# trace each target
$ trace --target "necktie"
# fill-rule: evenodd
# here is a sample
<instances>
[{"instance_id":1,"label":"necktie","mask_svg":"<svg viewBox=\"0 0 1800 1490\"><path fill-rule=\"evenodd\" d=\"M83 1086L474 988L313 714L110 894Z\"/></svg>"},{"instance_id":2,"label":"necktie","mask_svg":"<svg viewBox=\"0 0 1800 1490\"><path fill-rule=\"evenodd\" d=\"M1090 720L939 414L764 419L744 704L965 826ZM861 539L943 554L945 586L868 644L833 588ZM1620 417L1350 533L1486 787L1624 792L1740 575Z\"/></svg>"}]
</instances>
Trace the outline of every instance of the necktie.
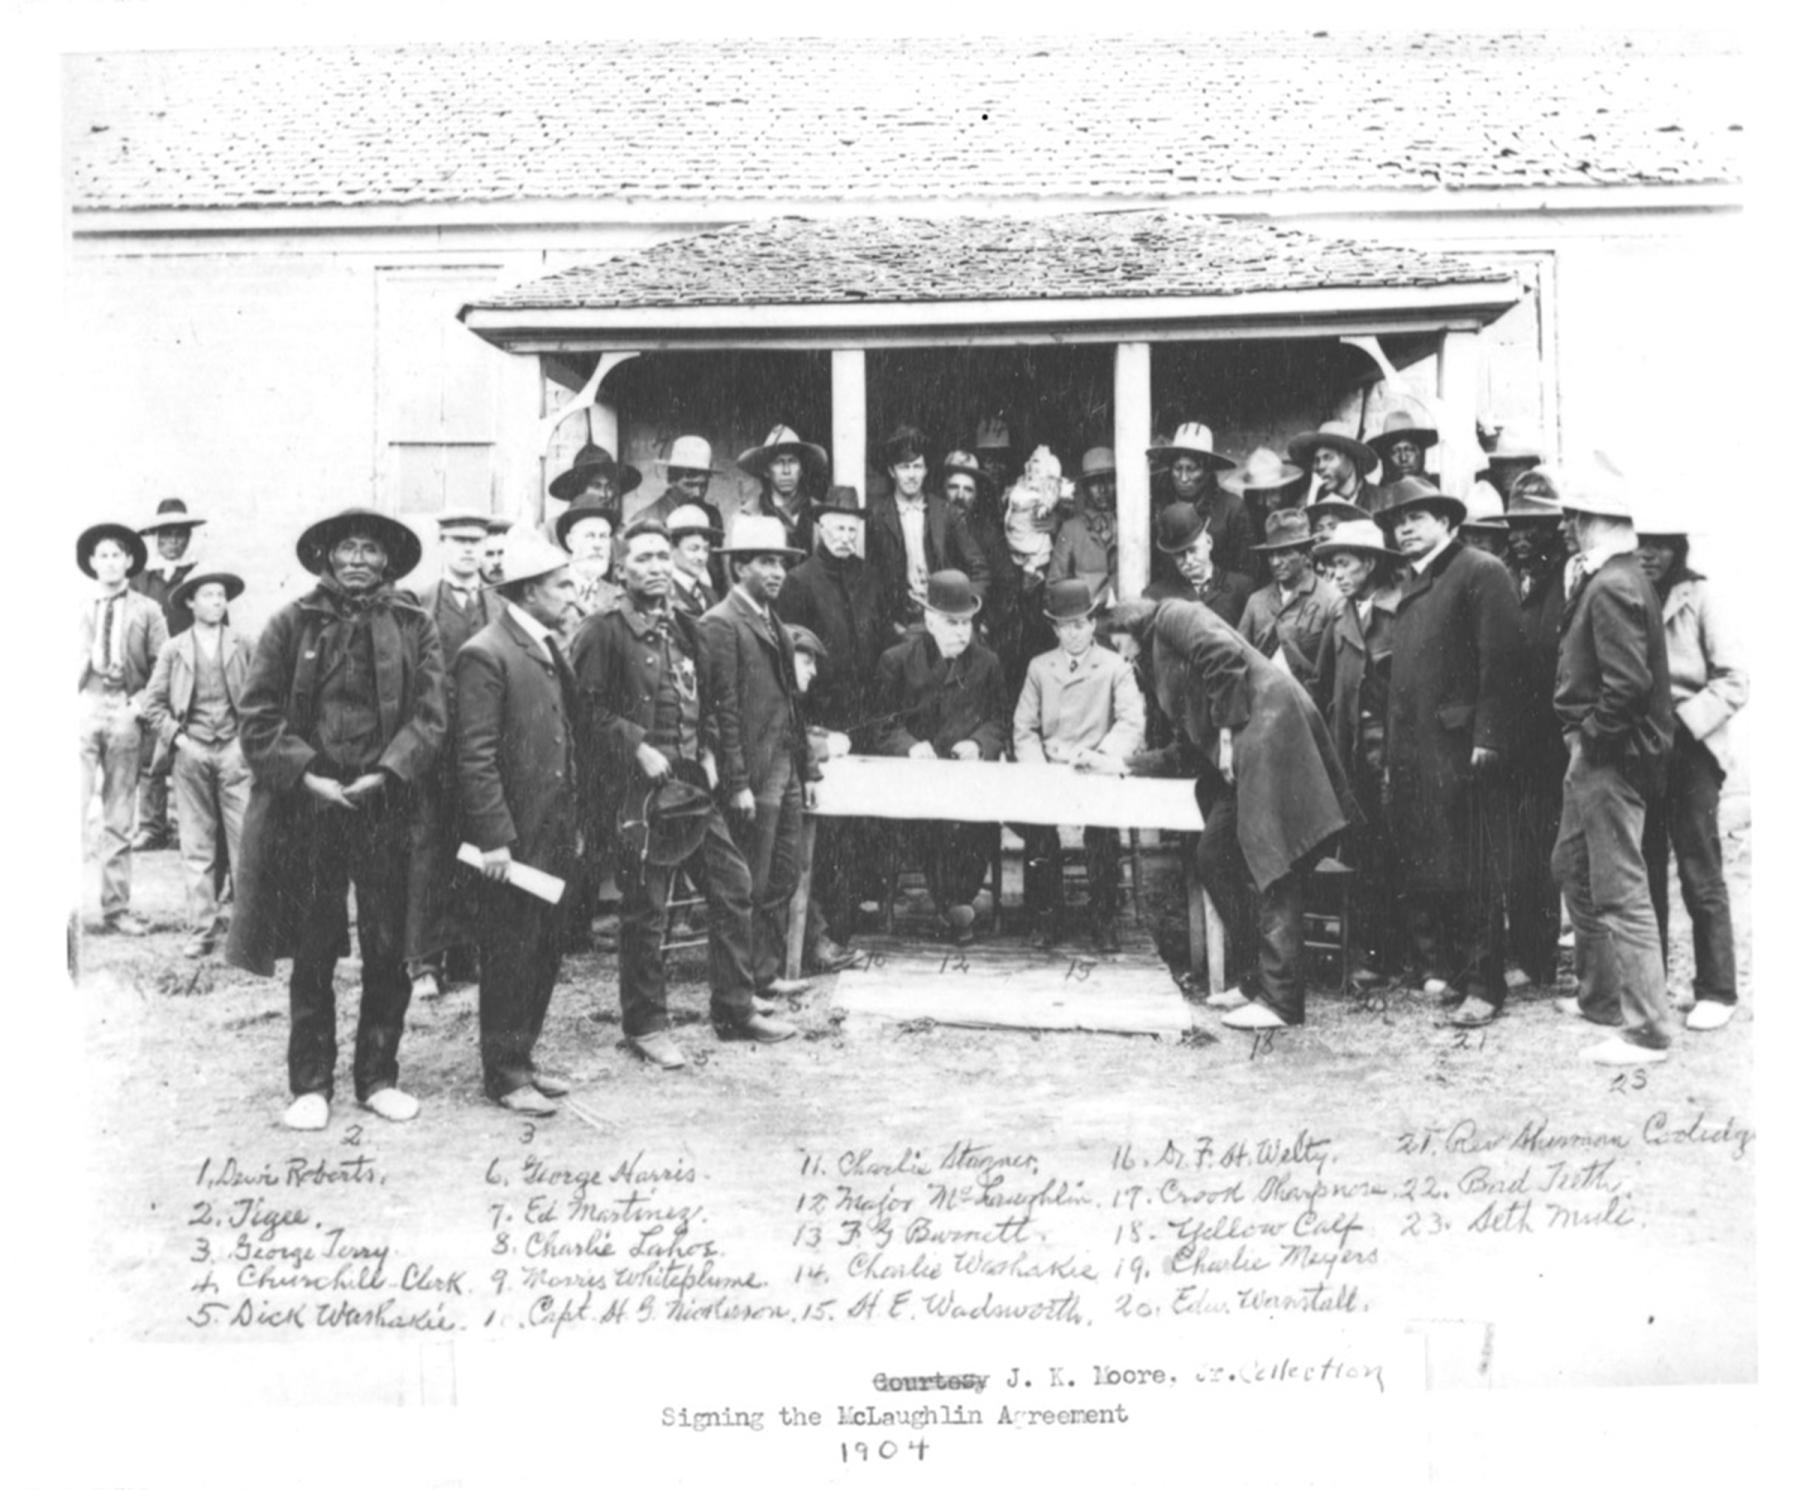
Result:
<instances>
[{"instance_id":1,"label":"necktie","mask_svg":"<svg viewBox=\"0 0 1800 1490\"><path fill-rule=\"evenodd\" d=\"M104 603L101 646L101 665L102 671L110 674L115 664L114 653L115 613L118 596L114 595L107 597Z\"/></svg>"}]
</instances>

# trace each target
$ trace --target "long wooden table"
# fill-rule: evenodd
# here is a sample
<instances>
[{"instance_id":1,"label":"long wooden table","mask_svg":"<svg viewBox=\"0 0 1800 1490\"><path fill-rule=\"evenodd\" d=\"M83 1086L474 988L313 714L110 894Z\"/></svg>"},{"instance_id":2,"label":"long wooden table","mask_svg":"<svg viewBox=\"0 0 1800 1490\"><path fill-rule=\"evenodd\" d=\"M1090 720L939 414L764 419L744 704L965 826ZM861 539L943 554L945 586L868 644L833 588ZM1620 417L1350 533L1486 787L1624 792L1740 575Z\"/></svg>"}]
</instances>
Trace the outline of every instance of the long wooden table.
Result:
<instances>
[{"instance_id":1,"label":"long wooden table","mask_svg":"<svg viewBox=\"0 0 1800 1490\"><path fill-rule=\"evenodd\" d=\"M804 947L806 912L811 893L814 848L818 817L845 817L1158 830L1198 834L1204 826L1190 780L1110 776L1081 772L1068 765L853 756L826 761L802 829L799 880L791 907L787 949L787 976L799 977ZM1190 854L1185 862L1191 967L1216 990L1224 986L1224 937L1217 913L1198 883Z\"/></svg>"}]
</instances>

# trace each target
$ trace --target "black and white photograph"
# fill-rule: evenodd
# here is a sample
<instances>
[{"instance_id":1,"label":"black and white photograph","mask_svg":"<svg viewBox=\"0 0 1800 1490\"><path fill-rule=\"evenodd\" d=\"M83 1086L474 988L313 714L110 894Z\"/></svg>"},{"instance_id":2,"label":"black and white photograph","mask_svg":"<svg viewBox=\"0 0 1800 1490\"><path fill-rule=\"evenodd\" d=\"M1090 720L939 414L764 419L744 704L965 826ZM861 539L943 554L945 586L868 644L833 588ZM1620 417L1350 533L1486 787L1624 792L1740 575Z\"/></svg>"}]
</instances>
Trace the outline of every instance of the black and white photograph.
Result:
<instances>
[{"instance_id":1,"label":"black and white photograph","mask_svg":"<svg viewBox=\"0 0 1800 1490\"><path fill-rule=\"evenodd\" d=\"M1779 365L1748 225L1758 38L1719 17L1357 16L992 13L810 24L808 14L537 15L453 35L422 10L369 6L365 30L208 24L197 6L98 16L37 51L56 105L51 405L57 478L29 498L45 528L78 649L75 764L40 742L31 774L53 870L26 933L67 967L51 998L73 1084L39 1101L84 1218L55 1263L82 1299L58 1368L140 1425L46 1457L28 1485L312 1484L353 1464L401 1489L554 1478L818 1485L1146 1482L1182 1465L1234 1485L1558 1483L1611 1471L1657 1485L1758 1465L1773 1257L1757 1048L1752 782L1781 773L1782 725L1758 720L1780 591L1756 570L1783 539L1749 384Z\"/></svg>"}]
</instances>

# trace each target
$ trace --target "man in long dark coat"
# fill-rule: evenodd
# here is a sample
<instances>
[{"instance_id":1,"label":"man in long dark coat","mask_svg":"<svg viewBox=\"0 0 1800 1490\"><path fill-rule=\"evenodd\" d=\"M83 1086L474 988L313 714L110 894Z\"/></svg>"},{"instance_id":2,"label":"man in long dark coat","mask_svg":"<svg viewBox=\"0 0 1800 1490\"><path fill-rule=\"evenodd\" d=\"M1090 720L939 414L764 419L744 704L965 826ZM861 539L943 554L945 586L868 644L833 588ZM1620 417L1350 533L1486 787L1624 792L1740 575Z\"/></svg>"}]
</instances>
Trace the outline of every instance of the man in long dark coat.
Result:
<instances>
[{"instance_id":1,"label":"man in long dark coat","mask_svg":"<svg viewBox=\"0 0 1800 1490\"><path fill-rule=\"evenodd\" d=\"M1457 540L1454 530L1466 511L1462 502L1411 476L1395 484L1394 519L1398 545L1410 568L1396 611L1386 742L1389 801L1413 947L1428 991L1452 1006L1451 1022L1476 1026L1493 1020L1506 997L1504 940L1496 907L1502 894L1501 845L1506 826L1501 797L1503 755L1511 743L1519 702L1520 620L1516 590L1502 562Z\"/></svg>"},{"instance_id":2,"label":"man in long dark coat","mask_svg":"<svg viewBox=\"0 0 1800 1490\"><path fill-rule=\"evenodd\" d=\"M1176 728L1175 744L1132 758L1133 775L1192 775L1204 823L1197 859L1197 872L1225 922L1228 940L1228 980L1246 996L1224 1019L1231 1028L1250 1030L1288 1027L1304 1022L1303 893L1305 876L1335 836L1358 820L1351 787L1336 759L1322 717L1300 683L1265 659L1206 605L1180 601L1135 601L1114 608L1103 625L1147 648L1158 704Z\"/></svg>"},{"instance_id":3,"label":"man in long dark coat","mask_svg":"<svg viewBox=\"0 0 1800 1490\"><path fill-rule=\"evenodd\" d=\"M424 779L445 741L443 660L436 628L423 610L392 587L419 562L420 542L405 525L379 512L351 507L306 529L296 548L302 564L320 578L316 588L275 612L262 634L239 707L240 741L254 780L243 832L243 864L226 958L235 966L270 977L276 958L291 955L289 1080L294 1099L283 1118L291 1129L318 1130L328 1123L336 1054L335 964L347 938L346 894L354 883L363 985L353 1070L358 1102L391 1121L416 1117L419 1102L398 1088L397 1052L411 991L404 955L410 846Z\"/></svg>"}]
</instances>

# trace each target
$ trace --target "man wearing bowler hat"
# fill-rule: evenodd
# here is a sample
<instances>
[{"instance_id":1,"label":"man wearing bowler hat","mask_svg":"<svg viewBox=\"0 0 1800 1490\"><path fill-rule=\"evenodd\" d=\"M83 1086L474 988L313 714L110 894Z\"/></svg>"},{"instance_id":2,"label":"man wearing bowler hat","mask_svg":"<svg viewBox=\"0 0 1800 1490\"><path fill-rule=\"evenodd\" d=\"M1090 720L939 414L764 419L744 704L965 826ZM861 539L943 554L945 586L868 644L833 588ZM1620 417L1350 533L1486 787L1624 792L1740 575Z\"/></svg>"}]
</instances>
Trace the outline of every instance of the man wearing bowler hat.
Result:
<instances>
[{"instance_id":1,"label":"man wearing bowler hat","mask_svg":"<svg viewBox=\"0 0 1800 1490\"><path fill-rule=\"evenodd\" d=\"M227 605L245 589L242 578L226 571L205 571L191 575L171 596L170 604L190 613L192 624L165 644L145 696L144 721L156 737L156 751L172 760L171 774L180 826L180 848L186 886L190 937L183 954L195 958L209 954L224 928L218 899L228 871L238 873L243 822L250 796L250 776L239 738L239 709L251 663L250 643L228 625Z\"/></svg>"},{"instance_id":2,"label":"man wearing bowler hat","mask_svg":"<svg viewBox=\"0 0 1800 1490\"><path fill-rule=\"evenodd\" d=\"M723 529L714 525L708 507L690 503L675 507L666 521L671 544L672 573L671 604L676 609L698 618L719 602L721 592L715 587L713 575L717 549L724 541Z\"/></svg>"},{"instance_id":3,"label":"man wearing bowler hat","mask_svg":"<svg viewBox=\"0 0 1800 1490\"><path fill-rule=\"evenodd\" d=\"M723 554L734 576L731 592L700 619L701 640L716 702L719 784L733 836L750 867L753 894L752 961L757 994L765 998L802 994L810 985L783 977L788 907L798 880L799 843L806 782L815 777L800 711L793 643L771 605L783 586L789 565L802 555L785 544L785 529L773 518L738 514Z\"/></svg>"},{"instance_id":4,"label":"man wearing bowler hat","mask_svg":"<svg viewBox=\"0 0 1800 1490\"><path fill-rule=\"evenodd\" d=\"M1197 509L1186 503L1173 503L1156 516L1155 542L1158 553L1167 560L1172 573L1149 584L1143 598L1154 600L1182 600L1203 603L1229 625L1238 626L1254 588L1246 574L1222 570L1212 561L1213 536Z\"/></svg>"},{"instance_id":5,"label":"man wearing bowler hat","mask_svg":"<svg viewBox=\"0 0 1800 1490\"><path fill-rule=\"evenodd\" d=\"M1204 424L1189 422L1179 426L1167 445L1149 447L1145 454L1153 473L1167 472L1171 502L1193 505L1213 538L1213 562L1223 570L1250 575L1254 564L1251 548L1254 538L1252 523L1241 495L1220 485L1220 476L1233 470L1235 462L1214 450L1213 431Z\"/></svg>"},{"instance_id":6,"label":"man wearing bowler hat","mask_svg":"<svg viewBox=\"0 0 1800 1490\"><path fill-rule=\"evenodd\" d=\"M812 552L813 530L812 498L825 487L829 469L829 456L823 447L803 439L787 425L776 425L761 444L743 452L738 459L738 467L760 481L759 495L740 510L780 520L790 546L806 554ZM721 573L721 588L729 588L730 575Z\"/></svg>"},{"instance_id":7,"label":"man wearing bowler hat","mask_svg":"<svg viewBox=\"0 0 1800 1490\"><path fill-rule=\"evenodd\" d=\"M1371 513L1377 504L1369 478L1381 461L1374 448L1355 437L1346 421L1328 420L1316 430L1297 437L1288 445L1288 456L1298 465L1312 474L1312 485L1307 497L1307 505L1329 496L1337 496Z\"/></svg>"},{"instance_id":8,"label":"man wearing bowler hat","mask_svg":"<svg viewBox=\"0 0 1800 1490\"><path fill-rule=\"evenodd\" d=\"M610 783L609 791L590 790L588 800L617 802L621 890L619 984L624 1034L634 1052L662 1070L684 1067L687 1059L671 1035L662 940L671 882L682 861L697 853L703 857L699 878L706 898L712 1019L719 1037L771 1043L791 1038L798 1031L758 1009L752 960L753 891L750 871L711 792L717 769L718 703L697 620L669 606L672 564L667 528L639 519L626 529L621 573L626 597L616 609L586 618L577 633L570 657L583 712L583 763L592 783ZM663 811L678 808L685 814L687 829L669 851L655 825Z\"/></svg>"},{"instance_id":9,"label":"man wearing bowler hat","mask_svg":"<svg viewBox=\"0 0 1800 1490\"><path fill-rule=\"evenodd\" d=\"M103 833L100 852L103 928L131 936L146 934L149 925L130 910L133 805L140 769L144 694L168 633L162 607L128 585L147 560L144 539L127 524L104 522L88 527L76 540L78 568L96 583L96 589L83 600L80 614L79 711L78 733L81 765L81 819L83 834L97 776L102 792Z\"/></svg>"},{"instance_id":10,"label":"man wearing bowler hat","mask_svg":"<svg viewBox=\"0 0 1800 1490\"><path fill-rule=\"evenodd\" d=\"M207 520L191 514L182 498L161 498L152 521L139 527L139 534L155 546L144 567L131 579L131 587L161 606L170 637L177 636L193 622L187 607L171 604L173 594L195 570L197 561L188 556L194 534ZM137 837L132 847L139 852L168 848L172 837L168 784L169 761L159 753L144 760L139 792Z\"/></svg>"},{"instance_id":11,"label":"man wearing bowler hat","mask_svg":"<svg viewBox=\"0 0 1800 1490\"><path fill-rule=\"evenodd\" d=\"M911 426L899 426L882 444L882 462L893 483L893 489L869 502L867 557L884 584L887 608L897 633L922 623L929 575L952 568L966 576L976 601L984 598L991 577L983 550L970 533L961 511L941 496L926 490L927 451L924 433Z\"/></svg>"},{"instance_id":12,"label":"man wearing bowler hat","mask_svg":"<svg viewBox=\"0 0 1800 1490\"><path fill-rule=\"evenodd\" d=\"M930 575L924 599L924 629L884 652L878 668L877 705L886 719L876 743L879 754L919 759L998 760L1004 752L1010 715L1004 678L997 656L973 640L974 617L982 604L968 575L947 569ZM937 911L958 945L973 941L973 901L990 859L998 825L929 822L916 825L907 836L923 863L927 885Z\"/></svg>"},{"instance_id":13,"label":"man wearing bowler hat","mask_svg":"<svg viewBox=\"0 0 1800 1490\"><path fill-rule=\"evenodd\" d=\"M1239 626L1246 638L1262 655L1280 661L1295 678L1309 686L1317 677L1320 650L1344 603L1338 588L1321 582L1313 567L1310 555L1314 540L1306 512L1282 509L1271 516L1265 541L1256 548L1267 557L1272 576L1271 583L1251 595Z\"/></svg>"},{"instance_id":14,"label":"man wearing bowler hat","mask_svg":"<svg viewBox=\"0 0 1800 1490\"><path fill-rule=\"evenodd\" d=\"M347 938L346 892L354 884L363 990L352 1065L359 1103L391 1122L415 1118L420 1104L399 1088L397 1054L411 991L404 958L409 870L416 823L428 799L422 788L446 742L444 677L438 632L429 615L394 586L420 562L422 544L406 525L380 512L352 506L310 525L298 540L297 555L319 584L274 614L262 633L240 703L240 740L254 782L243 831L243 859L226 958L234 965L270 977L277 957L291 956L288 1127L313 1131L327 1126L336 1067L335 965Z\"/></svg>"},{"instance_id":15,"label":"man wearing bowler hat","mask_svg":"<svg viewBox=\"0 0 1800 1490\"><path fill-rule=\"evenodd\" d=\"M491 593L492 620L459 648L455 661L456 699L454 766L460 835L483 854L474 917L480 960L478 1007L481 1061L486 1095L503 1107L526 1116L552 1115L569 1082L537 1068L533 1057L559 970L562 946L558 909L507 880L515 862L568 881L578 871L580 810L576 742L578 715L575 681L557 639L576 590L567 553L523 525L510 533L503 561L505 579Z\"/></svg>"}]
</instances>

